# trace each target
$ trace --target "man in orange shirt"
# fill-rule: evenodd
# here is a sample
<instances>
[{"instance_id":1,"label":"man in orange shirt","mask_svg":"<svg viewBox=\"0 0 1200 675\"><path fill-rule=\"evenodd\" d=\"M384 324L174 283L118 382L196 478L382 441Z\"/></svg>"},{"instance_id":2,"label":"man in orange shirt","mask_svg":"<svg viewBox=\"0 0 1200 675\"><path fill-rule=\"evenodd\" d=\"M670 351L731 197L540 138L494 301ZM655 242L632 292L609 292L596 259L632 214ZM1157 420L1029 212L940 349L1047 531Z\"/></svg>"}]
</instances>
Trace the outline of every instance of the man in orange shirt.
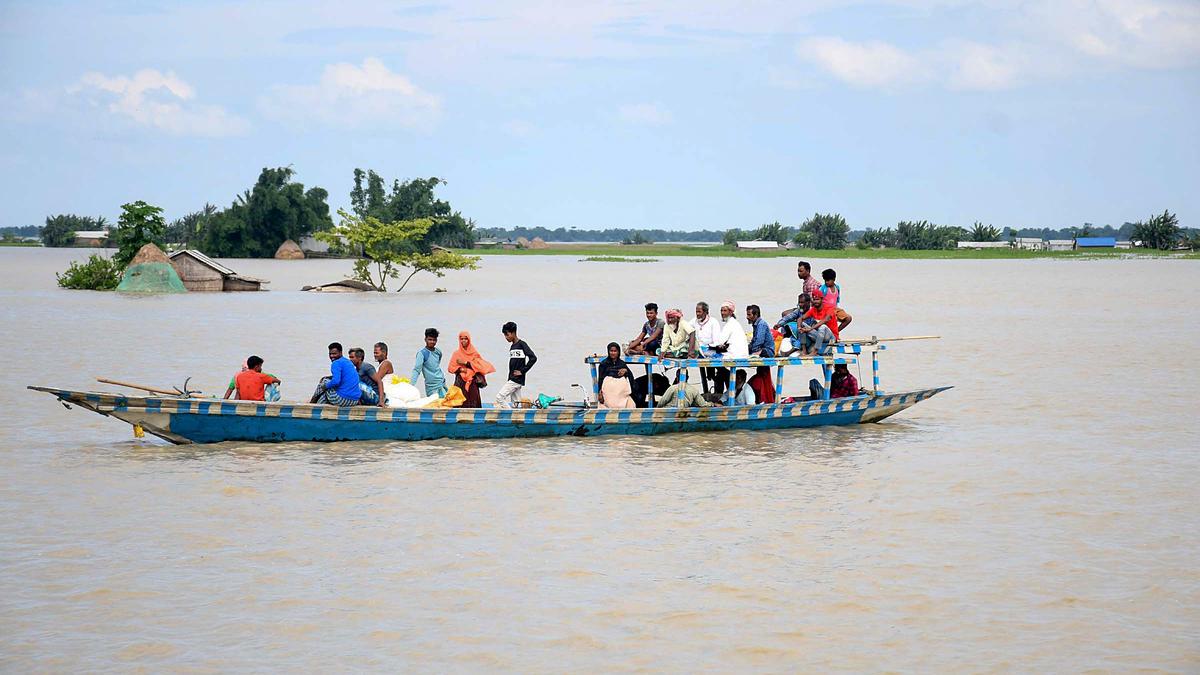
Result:
<instances>
[{"instance_id":1,"label":"man in orange shirt","mask_svg":"<svg viewBox=\"0 0 1200 675\"><path fill-rule=\"evenodd\" d=\"M277 377L262 373L263 358L254 355L247 358L247 370L240 372L235 379L238 400L265 401L265 387L270 384L277 384L281 382Z\"/></svg>"},{"instance_id":2,"label":"man in orange shirt","mask_svg":"<svg viewBox=\"0 0 1200 675\"><path fill-rule=\"evenodd\" d=\"M798 338L802 355L806 356L819 355L823 350L825 345L837 341L839 331L835 305L825 303L823 295L815 292L812 296L812 307L801 317Z\"/></svg>"}]
</instances>

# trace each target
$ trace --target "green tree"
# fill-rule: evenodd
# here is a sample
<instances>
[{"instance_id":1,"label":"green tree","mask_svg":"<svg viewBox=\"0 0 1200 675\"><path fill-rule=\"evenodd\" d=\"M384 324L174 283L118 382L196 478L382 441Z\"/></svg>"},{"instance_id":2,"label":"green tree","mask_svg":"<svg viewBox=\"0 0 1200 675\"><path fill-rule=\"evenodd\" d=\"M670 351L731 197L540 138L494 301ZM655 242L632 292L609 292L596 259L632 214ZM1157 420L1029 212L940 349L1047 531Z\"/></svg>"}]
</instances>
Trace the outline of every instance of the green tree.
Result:
<instances>
[{"instance_id":1,"label":"green tree","mask_svg":"<svg viewBox=\"0 0 1200 675\"><path fill-rule=\"evenodd\" d=\"M749 235L744 231L738 228L732 228L726 231L725 231L722 237L722 243L727 246L732 246L736 245L736 242L742 240L747 240Z\"/></svg>"},{"instance_id":2,"label":"green tree","mask_svg":"<svg viewBox=\"0 0 1200 675\"><path fill-rule=\"evenodd\" d=\"M63 274L56 273L57 283L64 288L80 290L112 290L116 288L121 280L123 267L110 258L97 254L92 254L86 262L73 261Z\"/></svg>"},{"instance_id":3,"label":"green tree","mask_svg":"<svg viewBox=\"0 0 1200 675\"><path fill-rule=\"evenodd\" d=\"M272 257L282 242L288 239L298 241L304 237L333 227L327 202L328 194L326 190L316 187L306 190L302 184L291 180L295 173L290 167L263 168L254 187L244 192L228 208L209 217L198 241L201 249L211 256L222 257Z\"/></svg>"},{"instance_id":4,"label":"green tree","mask_svg":"<svg viewBox=\"0 0 1200 675\"><path fill-rule=\"evenodd\" d=\"M425 238L426 244L455 248L473 248L476 239L474 222L453 210L449 202L436 198L435 189L447 182L437 177L421 178L405 181L393 180L390 192L385 193L383 179L373 170L354 169L354 186L350 194L352 210L360 217L371 216L383 222L390 222L428 218L433 219L434 223Z\"/></svg>"},{"instance_id":5,"label":"green tree","mask_svg":"<svg viewBox=\"0 0 1200 675\"><path fill-rule=\"evenodd\" d=\"M803 247L826 250L840 250L845 248L848 241L849 227L844 218L839 214L821 214L817 213L802 224L794 238L796 244Z\"/></svg>"},{"instance_id":6,"label":"green tree","mask_svg":"<svg viewBox=\"0 0 1200 675\"><path fill-rule=\"evenodd\" d=\"M404 278L397 292L402 291L412 277L421 272L426 272L442 278L447 270L476 269L479 257L467 256L440 248L431 250L426 240L436 221L430 217L398 221L384 222L373 216L362 216L338 210L341 221L337 228L317 233L317 238L330 244L343 243L354 249L361 249L363 257L355 262L352 278L369 284L381 291L386 291L387 280Z\"/></svg>"},{"instance_id":7,"label":"green tree","mask_svg":"<svg viewBox=\"0 0 1200 675\"><path fill-rule=\"evenodd\" d=\"M896 228L896 246L901 249L914 250L954 249L958 241L966 239L968 233L963 228L951 226L938 226L924 221L901 221Z\"/></svg>"},{"instance_id":8,"label":"green tree","mask_svg":"<svg viewBox=\"0 0 1200 675\"><path fill-rule=\"evenodd\" d=\"M206 203L202 209L188 214L171 222L166 229L165 237L168 242L183 244L185 247L193 243L202 241L209 222L218 210L214 205Z\"/></svg>"},{"instance_id":9,"label":"green tree","mask_svg":"<svg viewBox=\"0 0 1200 675\"><path fill-rule=\"evenodd\" d=\"M749 234L750 238L755 241L773 241L779 244L783 244L794 237L795 233L793 228L781 225L778 221L761 225L755 230Z\"/></svg>"},{"instance_id":10,"label":"green tree","mask_svg":"<svg viewBox=\"0 0 1200 675\"><path fill-rule=\"evenodd\" d=\"M893 247L897 246L897 237L895 232L891 228L881 229L876 229L868 228L859 239L859 243L862 248L878 248Z\"/></svg>"},{"instance_id":11,"label":"green tree","mask_svg":"<svg viewBox=\"0 0 1200 675\"><path fill-rule=\"evenodd\" d=\"M161 208L140 200L122 205L122 213L118 220L118 226L113 237L119 249L112 259L122 269L128 265L141 247L148 243L153 243L160 247L164 246L164 238L166 227Z\"/></svg>"},{"instance_id":12,"label":"green tree","mask_svg":"<svg viewBox=\"0 0 1200 675\"><path fill-rule=\"evenodd\" d=\"M1132 239L1141 241L1141 247L1169 250L1178 245L1181 237L1181 232L1176 215L1164 210L1162 214L1155 215L1146 221L1135 224L1132 233Z\"/></svg>"},{"instance_id":13,"label":"green tree","mask_svg":"<svg viewBox=\"0 0 1200 675\"><path fill-rule=\"evenodd\" d=\"M53 216L48 216L40 234L44 247L68 247L74 244L76 232L104 229L105 222L103 217L95 218L70 214L64 214Z\"/></svg>"},{"instance_id":14,"label":"green tree","mask_svg":"<svg viewBox=\"0 0 1200 675\"><path fill-rule=\"evenodd\" d=\"M970 233L970 241L979 242L996 242L1000 240L1001 231L990 225L985 225L978 221L976 221Z\"/></svg>"}]
</instances>

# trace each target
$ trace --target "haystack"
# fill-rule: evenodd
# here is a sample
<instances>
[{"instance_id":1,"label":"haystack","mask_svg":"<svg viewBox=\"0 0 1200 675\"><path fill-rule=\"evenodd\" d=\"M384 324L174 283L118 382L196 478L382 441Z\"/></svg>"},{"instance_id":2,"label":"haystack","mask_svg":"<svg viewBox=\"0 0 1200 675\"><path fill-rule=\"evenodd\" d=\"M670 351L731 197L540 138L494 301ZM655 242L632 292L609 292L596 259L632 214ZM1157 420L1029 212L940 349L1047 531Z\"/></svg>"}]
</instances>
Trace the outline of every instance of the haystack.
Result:
<instances>
[{"instance_id":1,"label":"haystack","mask_svg":"<svg viewBox=\"0 0 1200 675\"><path fill-rule=\"evenodd\" d=\"M181 293L187 291L167 256L154 243L148 243L139 250L126 269L116 290L121 292L142 293Z\"/></svg>"},{"instance_id":2,"label":"haystack","mask_svg":"<svg viewBox=\"0 0 1200 675\"><path fill-rule=\"evenodd\" d=\"M532 249L545 249L550 247L541 237L536 237L529 243L528 247Z\"/></svg>"},{"instance_id":3,"label":"haystack","mask_svg":"<svg viewBox=\"0 0 1200 675\"><path fill-rule=\"evenodd\" d=\"M295 260L304 259L305 255L297 243L290 239L288 239L281 244L274 255L275 259Z\"/></svg>"},{"instance_id":4,"label":"haystack","mask_svg":"<svg viewBox=\"0 0 1200 675\"><path fill-rule=\"evenodd\" d=\"M530 242L527 238L523 237L517 237L516 244L517 248L522 249L526 249L530 247Z\"/></svg>"}]
</instances>

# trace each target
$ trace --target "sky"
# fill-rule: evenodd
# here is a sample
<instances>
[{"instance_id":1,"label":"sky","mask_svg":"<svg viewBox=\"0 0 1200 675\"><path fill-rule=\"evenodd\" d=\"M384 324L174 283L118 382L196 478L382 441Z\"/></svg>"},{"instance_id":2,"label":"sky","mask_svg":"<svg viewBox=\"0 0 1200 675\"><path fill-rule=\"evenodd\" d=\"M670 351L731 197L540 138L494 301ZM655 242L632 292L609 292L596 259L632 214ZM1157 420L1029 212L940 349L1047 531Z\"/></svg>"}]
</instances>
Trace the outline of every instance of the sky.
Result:
<instances>
[{"instance_id":1,"label":"sky","mask_svg":"<svg viewBox=\"0 0 1200 675\"><path fill-rule=\"evenodd\" d=\"M51 213L116 216L122 203L139 199L161 206L172 219L211 203L225 207L269 166L291 166L302 184L327 188L332 209L347 207L354 168L374 169L388 180L435 176L447 181L438 194L481 227L727 229L776 221L795 226L816 212L841 212L854 230L924 219L940 224L1054 228L1141 220L1169 208L1185 226L1200 227L1200 6L1198 0L848 1L677 0L601 2L526 0L388 2L0 1L0 226L39 224Z\"/></svg>"}]
</instances>

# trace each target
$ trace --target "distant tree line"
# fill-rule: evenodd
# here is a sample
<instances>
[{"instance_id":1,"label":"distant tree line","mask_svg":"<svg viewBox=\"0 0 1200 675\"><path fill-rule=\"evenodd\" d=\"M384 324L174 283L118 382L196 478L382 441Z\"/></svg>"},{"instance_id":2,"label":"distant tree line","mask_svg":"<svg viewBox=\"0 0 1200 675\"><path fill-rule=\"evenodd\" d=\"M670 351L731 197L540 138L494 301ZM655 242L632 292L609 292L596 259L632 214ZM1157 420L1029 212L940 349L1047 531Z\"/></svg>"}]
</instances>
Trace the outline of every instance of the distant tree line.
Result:
<instances>
[{"instance_id":1,"label":"distant tree line","mask_svg":"<svg viewBox=\"0 0 1200 675\"><path fill-rule=\"evenodd\" d=\"M721 242L726 230L709 230L687 231L678 230L621 228L589 229L559 227L555 228L518 226L510 228L496 227L475 229L477 238L493 238L513 240L522 237L532 240L535 236L547 241L564 242L628 242L632 243L677 242Z\"/></svg>"}]
</instances>

